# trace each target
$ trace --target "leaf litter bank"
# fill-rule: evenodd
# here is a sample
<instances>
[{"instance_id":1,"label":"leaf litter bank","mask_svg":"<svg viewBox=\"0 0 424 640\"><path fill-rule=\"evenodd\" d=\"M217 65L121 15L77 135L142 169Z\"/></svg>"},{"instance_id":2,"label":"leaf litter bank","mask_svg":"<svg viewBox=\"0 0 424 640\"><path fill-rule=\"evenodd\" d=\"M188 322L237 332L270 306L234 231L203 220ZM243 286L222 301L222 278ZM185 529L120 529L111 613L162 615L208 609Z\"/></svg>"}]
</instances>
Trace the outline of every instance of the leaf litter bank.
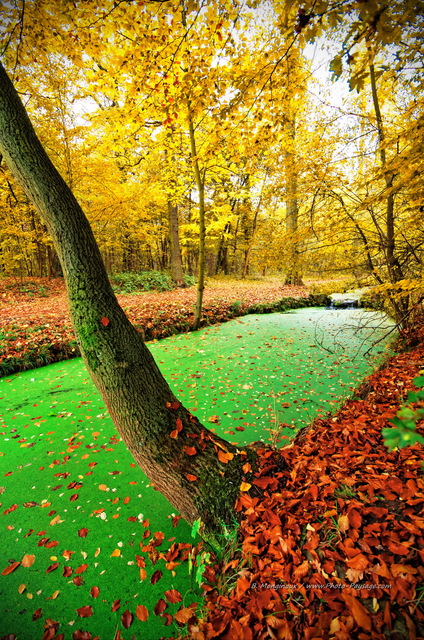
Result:
<instances>
[{"instance_id":1,"label":"leaf litter bank","mask_svg":"<svg viewBox=\"0 0 424 640\"><path fill-rule=\"evenodd\" d=\"M6 633L16 633L18 628L37 628L35 638L65 632L65 637L86 638L105 633L108 638L117 626L125 639L125 629L152 639L177 635L175 630L194 617L190 604L202 602L196 581L188 575L187 560L191 551L191 539L186 522L179 522L165 500L150 487L119 440L97 394L93 400L91 384L79 360L3 380L1 385L10 389L21 381L32 400L31 407L20 401L15 389L13 396L15 403L7 420L12 432L1 434L15 447L15 455L29 454L28 461L3 458L8 467L4 480L5 557L10 561L3 569L4 601L9 604L3 614ZM245 358L246 378L277 375L269 354L282 361L282 354L298 359L300 355L277 329L282 320L292 320L299 327L301 314L327 313L322 310L313 309L259 318L268 326L269 347L259 333L256 317L244 318L218 328L212 327L198 334L176 337L163 342L163 357L175 364L177 353L185 359L184 343L195 340L194 350L208 351L208 346L216 353L219 334L231 335L238 347L230 350L232 357L249 345L249 335L255 333L265 352L263 374ZM216 426L217 431L238 425L233 434L241 444L265 435L252 432L261 406L256 402L250 424L229 412L223 412L223 423ZM242 364L236 360L226 363L235 370L234 389L230 390L231 379L225 379L225 393L219 397L231 403L231 392L241 407L246 405L245 389L238 378ZM189 376L173 382L177 387L185 384L194 409L205 410L200 397L206 394L203 381ZM334 375L333 355L327 354L330 377ZM29 572L23 560L34 556L34 565ZM198 354L198 361L207 363L211 354ZM181 603L175 592L169 601L165 594L174 590L183 597ZM262 396L264 413L268 407L269 397ZM355 371L354 380L360 380L364 373ZM64 621L65 597L69 620ZM212 392L210 410L216 411ZM327 318L336 317L338 313L329 311ZM269 394L269 378L264 392ZM305 379L296 372L304 387ZM198 390L199 401L192 394ZM151 347L159 350L159 342ZM206 575L214 575L211 568Z\"/></svg>"}]
</instances>

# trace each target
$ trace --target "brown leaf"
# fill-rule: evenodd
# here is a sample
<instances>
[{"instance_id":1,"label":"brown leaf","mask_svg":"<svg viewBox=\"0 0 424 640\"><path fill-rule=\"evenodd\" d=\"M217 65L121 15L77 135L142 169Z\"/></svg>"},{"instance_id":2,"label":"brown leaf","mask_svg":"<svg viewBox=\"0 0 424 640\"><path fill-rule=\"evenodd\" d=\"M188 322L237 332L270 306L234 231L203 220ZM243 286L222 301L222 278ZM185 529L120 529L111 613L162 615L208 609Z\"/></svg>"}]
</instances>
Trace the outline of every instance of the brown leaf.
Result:
<instances>
[{"instance_id":1,"label":"brown leaf","mask_svg":"<svg viewBox=\"0 0 424 640\"><path fill-rule=\"evenodd\" d=\"M234 454L233 454L229 452L225 452L219 449L218 452L218 457L219 461L225 464L226 464L234 458Z\"/></svg>"},{"instance_id":2,"label":"brown leaf","mask_svg":"<svg viewBox=\"0 0 424 640\"><path fill-rule=\"evenodd\" d=\"M117 611L120 607L121 606L121 602L120 599L118 599L113 602L111 610L113 612Z\"/></svg>"},{"instance_id":3,"label":"brown leaf","mask_svg":"<svg viewBox=\"0 0 424 640\"><path fill-rule=\"evenodd\" d=\"M195 614L192 608L186 607L188 608L179 609L181 610L177 611L174 617L178 622L182 624L186 624Z\"/></svg>"},{"instance_id":4,"label":"brown leaf","mask_svg":"<svg viewBox=\"0 0 424 640\"><path fill-rule=\"evenodd\" d=\"M122 614L121 619L124 628L127 629L130 627L133 621L133 617L132 613L128 610L127 610Z\"/></svg>"},{"instance_id":5,"label":"brown leaf","mask_svg":"<svg viewBox=\"0 0 424 640\"><path fill-rule=\"evenodd\" d=\"M176 590L174 589L170 589L172 590L165 591L164 594L169 603L174 604L172 603L180 602L182 601L182 597L180 593Z\"/></svg>"},{"instance_id":6,"label":"brown leaf","mask_svg":"<svg viewBox=\"0 0 424 640\"><path fill-rule=\"evenodd\" d=\"M110 324L110 320L106 317L102 317L100 321L103 326L106 327Z\"/></svg>"},{"instance_id":7,"label":"brown leaf","mask_svg":"<svg viewBox=\"0 0 424 640\"><path fill-rule=\"evenodd\" d=\"M85 572L89 565L87 564L82 564L75 570L76 574L81 574Z\"/></svg>"},{"instance_id":8,"label":"brown leaf","mask_svg":"<svg viewBox=\"0 0 424 640\"><path fill-rule=\"evenodd\" d=\"M177 410L181 405L181 403L177 401L172 401L174 402L168 402L166 403L166 407L172 410Z\"/></svg>"},{"instance_id":9,"label":"brown leaf","mask_svg":"<svg viewBox=\"0 0 424 640\"><path fill-rule=\"evenodd\" d=\"M149 613L147 608L143 605L137 605L136 612L136 617L141 621L147 621L149 616Z\"/></svg>"},{"instance_id":10,"label":"brown leaf","mask_svg":"<svg viewBox=\"0 0 424 640\"><path fill-rule=\"evenodd\" d=\"M55 562L47 568L46 573L49 573L55 570L59 567L59 563L57 562Z\"/></svg>"},{"instance_id":11,"label":"brown leaf","mask_svg":"<svg viewBox=\"0 0 424 640\"><path fill-rule=\"evenodd\" d=\"M197 480L199 478L196 476L191 474L187 474L186 476L187 480L190 480L188 481L193 482Z\"/></svg>"},{"instance_id":12,"label":"brown leaf","mask_svg":"<svg viewBox=\"0 0 424 640\"><path fill-rule=\"evenodd\" d=\"M163 575L161 571L158 568L152 575L150 581L152 585L156 584L162 576Z\"/></svg>"},{"instance_id":13,"label":"brown leaf","mask_svg":"<svg viewBox=\"0 0 424 640\"><path fill-rule=\"evenodd\" d=\"M155 615L159 615L167 608L167 604L165 600L161 598L160 598L156 604L154 608L154 611Z\"/></svg>"},{"instance_id":14,"label":"brown leaf","mask_svg":"<svg viewBox=\"0 0 424 640\"><path fill-rule=\"evenodd\" d=\"M72 575L73 571L73 569L69 566L65 566L63 572L63 577L70 577Z\"/></svg>"},{"instance_id":15,"label":"brown leaf","mask_svg":"<svg viewBox=\"0 0 424 640\"><path fill-rule=\"evenodd\" d=\"M58 546L58 541L51 540L47 542L46 541L45 548L52 548Z\"/></svg>"},{"instance_id":16,"label":"brown leaf","mask_svg":"<svg viewBox=\"0 0 424 640\"><path fill-rule=\"evenodd\" d=\"M96 586L94 586L90 589L90 593L93 598L97 598L99 595L100 591L98 587Z\"/></svg>"},{"instance_id":17,"label":"brown leaf","mask_svg":"<svg viewBox=\"0 0 424 640\"><path fill-rule=\"evenodd\" d=\"M23 503L23 506L27 508L34 507L38 505L38 503L34 501L30 501Z\"/></svg>"},{"instance_id":18,"label":"brown leaf","mask_svg":"<svg viewBox=\"0 0 424 640\"><path fill-rule=\"evenodd\" d=\"M22 559L22 561L21 563L23 567L31 567L33 564L35 560L35 555L25 554Z\"/></svg>"},{"instance_id":19,"label":"brown leaf","mask_svg":"<svg viewBox=\"0 0 424 640\"><path fill-rule=\"evenodd\" d=\"M78 536L81 537L85 538L86 537L88 533L88 529L87 528L83 528L78 531Z\"/></svg>"},{"instance_id":20,"label":"brown leaf","mask_svg":"<svg viewBox=\"0 0 424 640\"><path fill-rule=\"evenodd\" d=\"M91 606L87 605L87 606L80 607L80 608L76 610L78 614L78 616L83 617L89 617L93 615L93 611Z\"/></svg>"},{"instance_id":21,"label":"brown leaf","mask_svg":"<svg viewBox=\"0 0 424 640\"><path fill-rule=\"evenodd\" d=\"M358 625L362 628L367 631L371 631L371 619L367 611L363 605L359 602L357 598L353 597L342 591L342 596L345 601L351 612L353 617Z\"/></svg>"},{"instance_id":22,"label":"brown leaf","mask_svg":"<svg viewBox=\"0 0 424 640\"><path fill-rule=\"evenodd\" d=\"M364 555L360 553L354 557L347 560L346 563L350 568L356 569L360 571L363 571L369 564L369 563L368 559Z\"/></svg>"},{"instance_id":23,"label":"brown leaf","mask_svg":"<svg viewBox=\"0 0 424 640\"><path fill-rule=\"evenodd\" d=\"M184 449L184 452L188 455L192 456L197 454L197 451L195 447L193 446L189 447L185 447Z\"/></svg>"}]
</instances>

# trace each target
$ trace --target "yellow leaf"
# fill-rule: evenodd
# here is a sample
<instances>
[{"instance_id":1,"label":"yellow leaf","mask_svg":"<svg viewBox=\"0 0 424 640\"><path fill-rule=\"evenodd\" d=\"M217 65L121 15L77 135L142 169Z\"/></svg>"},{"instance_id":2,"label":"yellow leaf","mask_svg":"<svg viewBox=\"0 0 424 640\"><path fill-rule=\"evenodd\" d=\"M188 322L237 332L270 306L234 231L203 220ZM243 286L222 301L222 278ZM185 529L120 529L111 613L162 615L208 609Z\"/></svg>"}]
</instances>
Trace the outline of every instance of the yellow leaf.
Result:
<instances>
[{"instance_id":1,"label":"yellow leaf","mask_svg":"<svg viewBox=\"0 0 424 640\"><path fill-rule=\"evenodd\" d=\"M338 522L338 526L341 532L344 533L349 529L349 520L347 515L343 515L339 517Z\"/></svg>"},{"instance_id":2,"label":"yellow leaf","mask_svg":"<svg viewBox=\"0 0 424 640\"><path fill-rule=\"evenodd\" d=\"M26 590L26 586L25 584L21 584L18 588L18 593L21 594Z\"/></svg>"},{"instance_id":3,"label":"yellow leaf","mask_svg":"<svg viewBox=\"0 0 424 640\"><path fill-rule=\"evenodd\" d=\"M119 557L121 555L121 551L118 549L116 549L112 552L111 557Z\"/></svg>"},{"instance_id":4,"label":"yellow leaf","mask_svg":"<svg viewBox=\"0 0 424 640\"><path fill-rule=\"evenodd\" d=\"M244 492L249 490L250 489L252 485L246 482L242 482L240 486L240 491Z\"/></svg>"},{"instance_id":5,"label":"yellow leaf","mask_svg":"<svg viewBox=\"0 0 424 640\"><path fill-rule=\"evenodd\" d=\"M21 563L23 567L31 567L35 560L35 555L33 555L25 554L23 558Z\"/></svg>"}]
</instances>

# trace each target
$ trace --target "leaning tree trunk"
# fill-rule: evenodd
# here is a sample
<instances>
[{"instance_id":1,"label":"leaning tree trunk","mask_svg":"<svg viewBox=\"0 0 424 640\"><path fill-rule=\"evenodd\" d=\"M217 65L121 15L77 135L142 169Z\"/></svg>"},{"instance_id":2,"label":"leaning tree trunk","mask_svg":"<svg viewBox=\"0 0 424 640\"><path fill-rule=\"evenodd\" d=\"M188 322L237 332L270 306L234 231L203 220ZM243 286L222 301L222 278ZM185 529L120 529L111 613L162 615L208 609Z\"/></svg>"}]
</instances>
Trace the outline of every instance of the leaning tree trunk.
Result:
<instances>
[{"instance_id":1,"label":"leaning tree trunk","mask_svg":"<svg viewBox=\"0 0 424 640\"><path fill-rule=\"evenodd\" d=\"M190 523L200 517L205 525L205 532L211 536L232 521L234 503L243 477L242 466L246 460L246 454L206 429L176 399L139 334L129 321L119 304L110 285L94 235L87 219L69 188L53 165L37 137L19 97L5 71L0 64L0 150L13 174L40 212L51 234L61 262L66 283L72 321L85 364L108 409L119 432L136 461L154 485Z\"/></svg>"}]
</instances>

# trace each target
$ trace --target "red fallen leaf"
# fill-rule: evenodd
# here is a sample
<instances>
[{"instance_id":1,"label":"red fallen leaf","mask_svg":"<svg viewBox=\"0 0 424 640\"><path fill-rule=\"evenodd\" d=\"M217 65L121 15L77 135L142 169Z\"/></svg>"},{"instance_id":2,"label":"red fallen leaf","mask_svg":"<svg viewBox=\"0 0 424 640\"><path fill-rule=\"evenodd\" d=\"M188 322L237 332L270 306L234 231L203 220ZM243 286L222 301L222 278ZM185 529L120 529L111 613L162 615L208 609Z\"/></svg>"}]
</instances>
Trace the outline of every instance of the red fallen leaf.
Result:
<instances>
[{"instance_id":1,"label":"red fallen leaf","mask_svg":"<svg viewBox=\"0 0 424 640\"><path fill-rule=\"evenodd\" d=\"M183 428L183 424L180 418L177 418L176 421L176 430L179 432L181 432Z\"/></svg>"},{"instance_id":2,"label":"red fallen leaf","mask_svg":"<svg viewBox=\"0 0 424 640\"><path fill-rule=\"evenodd\" d=\"M169 603L174 604L172 603L180 602L182 601L182 597L180 593L176 590L174 589L170 589L172 590L165 591L164 594Z\"/></svg>"},{"instance_id":3,"label":"red fallen leaf","mask_svg":"<svg viewBox=\"0 0 424 640\"><path fill-rule=\"evenodd\" d=\"M349 567L361 571L365 570L365 569L369 564L367 557L360 553L354 557L347 560L346 563Z\"/></svg>"},{"instance_id":4,"label":"red fallen leaf","mask_svg":"<svg viewBox=\"0 0 424 640\"><path fill-rule=\"evenodd\" d=\"M136 612L136 617L141 621L147 621L149 616L149 613L147 608L143 605L137 605Z\"/></svg>"},{"instance_id":5,"label":"red fallen leaf","mask_svg":"<svg viewBox=\"0 0 424 640\"><path fill-rule=\"evenodd\" d=\"M14 571L20 566L21 562L13 562L3 570L1 575L8 575Z\"/></svg>"},{"instance_id":6,"label":"red fallen leaf","mask_svg":"<svg viewBox=\"0 0 424 640\"><path fill-rule=\"evenodd\" d=\"M32 616L32 620L35 621L39 619L42 615L42 609L40 608L34 612Z\"/></svg>"},{"instance_id":7,"label":"red fallen leaf","mask_svg":"<svg viewBox=\"0 0 424 640\"><path fill-rule=\"evenodd\" d=\"M73 571L73 569L69 566L65 566L63 572L63 577L70 577L72 575Z\"/></svg>"},{"instance_id":8,"label":"red fallen leaf","mask_svg":"<svg viewBox=\"0 0 424 640\"><path fill-rule=\"evenodd\" d=\"M52 541L48 541L45 545L44 544L45 548L52 548L58 545L58 541L50 540Z\"/></svg>"},{"instance_id":9,"label":"red fallen leaf","mask_svg":"<svg viewBox=\"0 0 424 640\"><path fill-rule=\"evenodd\" d=\"M133 516L132 517L128 517L127 520L127 521L131 522L135 522L139 519L137 517Z\"/></svg>"},{"instance_id":10,"label":"red fallen leaf","mask_svg":"<svg viewBox=\"0 0 424 640\"><path fill-rule=\"evenodd\" d=\"M172 517L172 523L173 527L175 527L177 526L179 521L182 517L181 515L177 515Z\"/></svg>"},{"instance_id":11,"label":"red fallen leaf","mask_svg":"<svg viewBox=\"0 0 424 640\"><path fill-rule=\"evenodd\" d=\"M124 628L127 629L130 627L133 621L133 617L132 613L128 610L127 610L122 614L121 619Z\"/></svg>"},{"instance_id":12,"label":"red fallen leaf","mask_svg":"<svg viewBox=\"0 0 424 640\"><path fill-rule=\"evenodd\" d=\"M309 491L312 496L314 500L317 500L319 490L318 489L317 485L313 484L312 483L309 487Z\"/></svg>"},{"instance_id":13,"label":"red fallen leaf","mask_svg":"<svg viewBox=\"0 0 424 640\"><path fill-rule=\"evenodd\" d=\"M178 430L176 429L172 431L171 430L170 437L174 439L178 438Z\"/></svg>"},{"instance_id":14,"label":"red fallen leaf","mask_svg":"<svg viewBox=\"0 0 424 640\"><path fill-rule=\"evenodd\" d=\"M150 581L152 585L156 584L162 576L163 575L161 571L158 568L152 575Z\"/></svg>"},{"instance_id":15,"label":"red fallen leaf","mask_svg":"<svg viewBox=\"0 0 424 640\"><path fill-rule=\"evenodd\" d=\"M42 547L40 546L44 546L49 539L50 538L43 537L45 538L41 538L39 542L38 541L37 546Z\"/></svg>"},{"instance_id":16,"label":"red fallen leaf","mask_svg":"<svg viewBox=\"0 0 424 640\"><path fill-rule=\"evenodd\" d=\"M81 537L86 537L88 533L88 529L87 528L83 528L78 531L78 536Z\"/></svg>"},{"instance_id":17,"label":"red fallen leaf","mask_svg":"<svg viewBox=\"0 0 424 640\"><path fill-rule=\"evenodd\" d=\"M165 600L161 598L160 598L156 604L154 608L154 612L157 616L163 613L167 607L168 606Z\"/></svg>"},{"instance_id":18,"label":"red fallen leaf","mask_svg":"<svg viewBox=\"0 0 424 640\"><path fill-rule=\"evenodd\" d=\"M55 570L59 567L59 563L55 562L57 563L54 563L47 568L46 573L49 573Z\"/></svg>"},{"instance_id":19,"label":"red fallen leaf","mask_svg":"<svg viewBox=\"0 0 424 640\"><path fill-rule=\"evenodd\" d=\"M76 574L81 574L85 572L89 565L87 564L82 564L75 570Z\"/></svg>"},{"instance_id":20,"label":"red fallen leaf","mask_svg":"<svg viewBox=\"0 0 424 640\"><path fill-rule=\"evenodd\" d=\"M114 612L118 610L120 608L121 604L121 600L119 599L113 602L111 610Z\"/></svg>"},{"instance_id":21,"label":"red fallen leaf","mask_svg":"<svg viewBox=\"0 0 424 640\"><path fill-rule=\"evenodd\" d=\"M84 606L76 610L79 616L82 617L89 617L93 615L93 611L91 606L87 605L88 606Z\"/></svg>"},{"instance_id":22,"label":"red fallen leaf","mask_svg":"<svg viewBox=\"0 0 424 640\"><path fill-rule=\"evenodd\" d=\"M172 410L174 410L178 409L181 405L181 403L177 401L172 401L174 402L168 402L166 403L166 407Z\"/></svg>"},{"instance_id":23,"label":"red fallen leaf","mask_svg":"<svg viewBox=\"0 0 424 640\"><path fill-rule=\"evenodd\" d=\"M102 317L100 321L103 326L105 327L109 325L110 324L110 320L106 317Z\"/></svg>"},{"instance_id":24,"label":"red fallen leaf","mask_svg":"<svg viewBox=\"0 0 424 640\"><path fill-rule=\"evenodd\" d=\"M241 426L237 426L236 428L235 426L236 431L245 431L245 428Z\"/></svg>"},{"instance_id":25,"label":"red fallen leaf","mask_svg":"<svg viewBox=\"0 0 424 640\"><path fill-rule=\"evenodd\" d=\"M192 456L197 454L197 451L195 447L193 446L191 447L184 447L184 452L188 455Z\"/></svg>"},{"instance_id":26,"label":"red fallen leaf","mask_svg":"<svg viewBox=\"0 0 424 640\"><path fill-rule=\"evenodd\" d=\"M94 586L90 589L90 593L93 598L97 598L99 595L100 591L98 587L96 586Z\"/></svg>"},{"instance_id":27,"label":"red fallen leaf","mask_svg":"<svg viewBox=\"0 0 424 640\"><path fill-rule=\"evenodd\" d=\"M34 531L34 529L30 529L27 534L26 534L23 536L24 538L30 536Z\"/></svg>"},{"instance_id":28,"label":"red fallen leaf","mask_svg":"<svg viewBox=\"0 0 424 640\"><path fill-rule=\"evenodd\" d=\"M6 515L15 510L18 508L18 504L13 504L12 506L7 509L3 512L3 515Z\"/></svg>"},{"instance_id":29,"label":"red fallen leaf","mask_svg":"<svg viewBox=\"0 0 424 640\"><path fill-rule=\"evenodd\" d=\"M136 557L136 562L138 567L140 568L144 568L145 566L145 561L144 557L141 556L137 554Z\"/></svg>"},{"instance_id":30,"label":"red fallen leaf","mask_svg":"<svg viewBox=\"0 0 424 640\"><path fill-rule=\"evenodd\" d=\"M190 480L188 481L193 482L197 480L199 478L196 476L191 474L187 474L186 476L187 480Z\"/></svg>"},{"instance_id":31,"label":"red fallen leaf","mask_svg":"<svg viewBox=\"0 0 424 640\"><path fill-rule=\"evenodd\" d=\"M70 497L70 501L76 501L78 499L79 495L77 492L76 494L72 494Z\"/></svg>"},{"instance_id":32,"label":"red fallen leaf","mask_svg":"<svg viewBox=\"0 0 424 640\"><path fill-rule=\"evenodd\" d=\"M83 578L79 576L75 576L73 579L73 583L77 586L81 586L85 583L84 582Z\"/></svg>"}]
</instances>

